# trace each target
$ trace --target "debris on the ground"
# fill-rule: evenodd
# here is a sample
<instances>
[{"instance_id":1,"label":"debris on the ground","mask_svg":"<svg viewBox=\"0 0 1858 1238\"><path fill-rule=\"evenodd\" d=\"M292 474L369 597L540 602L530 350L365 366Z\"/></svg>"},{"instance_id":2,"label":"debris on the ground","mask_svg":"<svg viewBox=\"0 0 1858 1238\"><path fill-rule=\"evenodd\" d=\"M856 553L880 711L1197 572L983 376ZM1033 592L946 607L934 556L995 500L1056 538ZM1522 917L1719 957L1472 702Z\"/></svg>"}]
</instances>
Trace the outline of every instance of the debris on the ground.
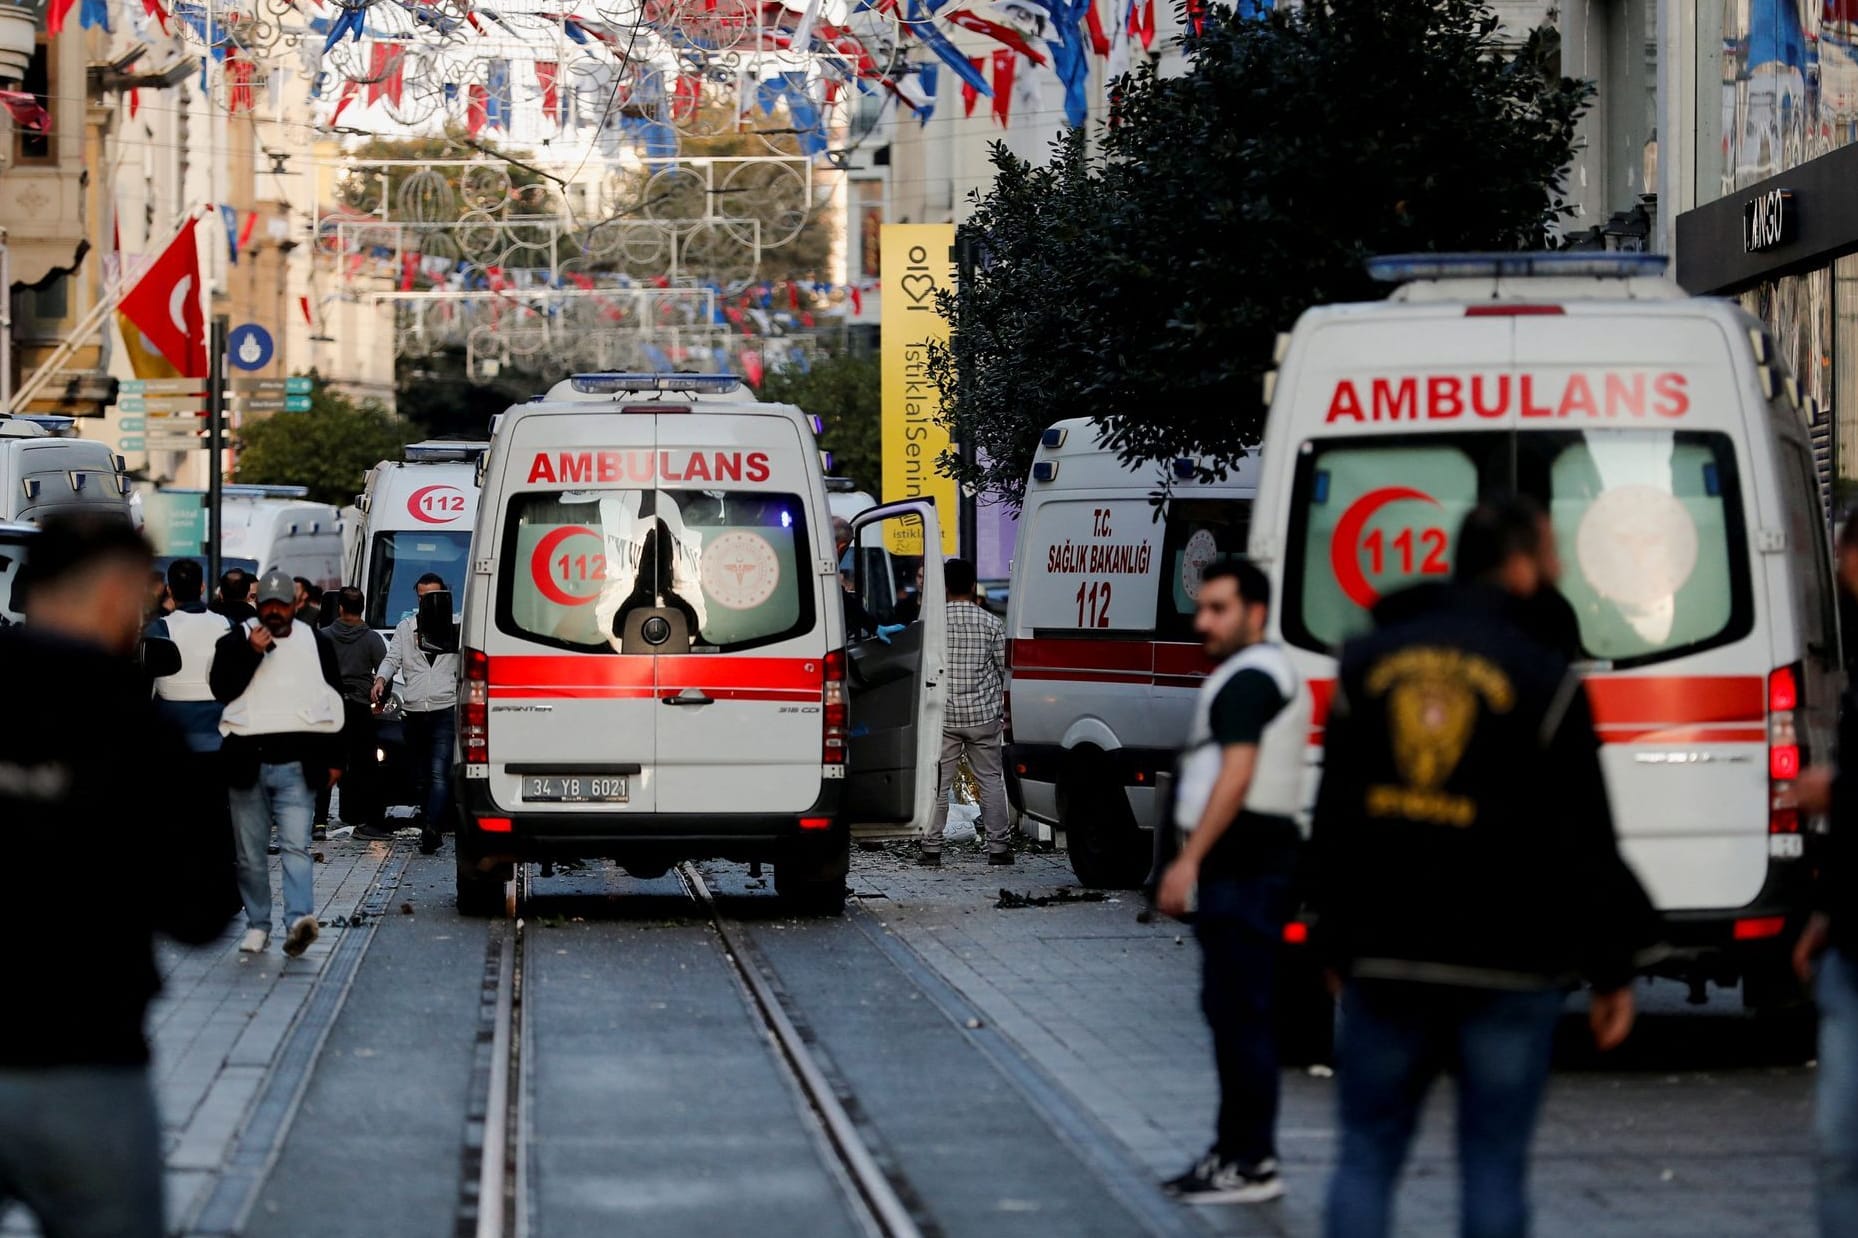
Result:
<instances>
[{"instance_id":1,"label":"debris on the ground","mask_svg":"<svg viewBox=\"0 0 1858 1238\"><path fill-rule=\"evenodd\" d=\"M316 851L312 853L312 859L314 863L322 863L326 862L324 853L320 851Z\"/></svg>"},{"instance_id":2,"label":"debris on the ground","mask_svg":"<svg viewBox=\"0 0 1858 1238\"><path fill-rule=\"evenodd\" d=\"M327 837L330 839L349 837L353 835L355 827L350 825L340 826L327 831Z\"/></svg>"},{"instance_id":3,"label":"debris on the ground","mask_svg":"<svg viewBox=\"0 0 1858 1238\"><path fill-rule=\"evenodd\" d=\"M964 1026L969 1030L978 1030L983 1027L983 1021L977 1017L971 1017L964 1021Z\"/></svg>"},{"instance_id":4,"label":"debris on the ground","mask_svg":"<svg viewBox=\"0 0 1858 1238\"><path fill-rule=\"evenodd\" d=\"M414 906L409 902L403 902L400 906L400 913L403 915L414 915Z\"/></svg>"},{"instance_id":5,"label":"debris on the ground","mask_svg":"<svg viewBox=\"0 0 1858 1238\"><path fill-rule=\"evenodd\" d=\"M1047 895L1034 895L1029 892L1019 893L1004 888L1000 889L998 900L994 906L998 909L1016 909L1034 907L1044 907L1055 904L1104 902L1108 896L1103 892L1064 886Z\"/></svg>"}]
</instances>

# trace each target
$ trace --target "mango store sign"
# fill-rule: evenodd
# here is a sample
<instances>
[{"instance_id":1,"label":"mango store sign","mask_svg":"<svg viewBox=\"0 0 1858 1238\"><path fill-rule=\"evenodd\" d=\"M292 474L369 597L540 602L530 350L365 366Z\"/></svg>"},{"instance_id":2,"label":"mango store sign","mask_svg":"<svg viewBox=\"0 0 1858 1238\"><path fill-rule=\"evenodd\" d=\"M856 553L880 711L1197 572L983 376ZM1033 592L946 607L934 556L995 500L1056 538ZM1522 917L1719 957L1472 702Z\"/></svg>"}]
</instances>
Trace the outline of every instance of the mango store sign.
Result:
<instances>
[{"instance_id":1,"label":"mango store sign","mask_svg":"<svg viewBox=\"0 0 1858 1238\"><path fill-rule=\"evenodd\" d=\"M938 421L940 393L927 372L930 346L947 342L951 328L936 304L938 292L954 288L955 276L951 253L955 235L954 224L883 225L880 236L881 278L882 490L885 503L929 497L937 506L943 554L954 555L957 547L957 489L954 480L937 472L937 459L951 447L947 428ZM894 521L886 526L887 546L894 555L921 555L921 530Z\"/></svg>"}]
</instances>

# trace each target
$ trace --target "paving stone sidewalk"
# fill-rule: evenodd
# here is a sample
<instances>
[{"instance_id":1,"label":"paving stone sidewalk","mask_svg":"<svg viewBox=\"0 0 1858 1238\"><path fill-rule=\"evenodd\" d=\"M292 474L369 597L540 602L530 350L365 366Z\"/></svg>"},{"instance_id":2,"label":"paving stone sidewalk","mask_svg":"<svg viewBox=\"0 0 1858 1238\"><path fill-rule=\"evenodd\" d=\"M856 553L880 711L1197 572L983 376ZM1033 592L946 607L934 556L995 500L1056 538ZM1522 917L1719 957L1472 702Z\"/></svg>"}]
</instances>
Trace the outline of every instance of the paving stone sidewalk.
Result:
<instances>
[{"instance_id":1,"label":"paving stone sidewalk","mask_svg":"<svg viewBox=\"0 0 1858 1238\"><path fill-rule=\"evenodd\" d=\"M153 1057L151 1068L162 1120L170 1233L181 1231L208 1197L249 1109L290 1029L315 988L338 941L397 844L336 839L312 847L324 860L315 864L315 906L324 931L300 959L287 959L280 950L282 936L275 933L267 954L243 956L236 949L245 924L240 914L217 942L194 950L163 941L156 952L164 989L151 1008L148 1021ZM39 1233L22 1211L15 1208L0 1229L5 1238ZM281 910L280 869L272 857L273 898Z\"/></svg>"},{"instance_id":2,"label":"paving stone sidewalk","mask_svg":"<svg viewBox=\"0 0 1858 1238\"><path fill-rule=\"evenodd\" d=\"M1190 930L1172 922L1138 923L1139 895L1112 894L1102 901L997 909L1001 889L1047 898L1077 886L1063 854L1022 853L1013 868L988 868L978 847L949 845L941 869L919 869L899 848L855 853L851 886L871 912L964 994L1092 1112L1158 1178L1177 1172L1206 1148L1216 1108L1209 1038L1198 1010L1198 952ZM1632 1057L1595 1062L1575 1053L1554 1081L1537 1141L1533 1189L1538 1236L1809 1235L1811 1070L1721 999L1701 1011L1685 1009L1679 985L1644 986ZM1222 1233L1307 1236L1321 1232L1321 1197L1336 1151L1333 1080L1287 1070L1279 1136L1290 1196L1265 1207L1202 1209L1210 1226ZM1457 1231L1450 1085L1436 1091L1398 1203L1402 1235L1446 1235Z\"/></svg>"}]
</instances>

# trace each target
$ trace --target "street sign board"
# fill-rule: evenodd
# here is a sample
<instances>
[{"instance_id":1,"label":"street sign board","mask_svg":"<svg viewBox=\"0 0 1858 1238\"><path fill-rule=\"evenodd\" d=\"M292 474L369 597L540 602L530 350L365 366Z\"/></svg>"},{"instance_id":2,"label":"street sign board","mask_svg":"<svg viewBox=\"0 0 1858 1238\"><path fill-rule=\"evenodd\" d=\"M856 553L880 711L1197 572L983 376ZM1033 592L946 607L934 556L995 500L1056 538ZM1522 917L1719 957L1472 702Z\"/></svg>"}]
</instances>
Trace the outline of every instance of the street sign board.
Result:
<instances>
[{"instance_id":1,"label":"street sign board","mask_svg":"<svg viewBox=\"0 0 1858 1238\"><path fill-rule=\"evenodd\" d=\"M205 397L197 395L180 395L176 396L132 396L121 399L118 406L122 412L130 414L172 412L203 413Z\"/></svg>"},{"instance_id":2,"label":"street sign board","mask_svg":"<svg viewBox=\"0 0 1858 1238\"><path fill-rule=\"evenodd\" d=\"M314 380L306 376L294 376L282 378L234 376L230 379L229 386L232 393L256 393L308 395L313 391Z\"/></svg>"},{"instance_id":3,"label":"street sign board","mask_svg":"<svg viewBox=\"0 0 1858 1238\"><path fill-rule=\"evenodd\" d=\"M144 436L136 434L134 435L120 435L118 442L118 450L124 452L146 450Z\"/></svg>"},{"instance_id":4,"label":"street sign board","mask_svg":"<svg viewBox=\"0 0 1858 1238\"><path fill-rule=\"evenodd\" d=\"M207 444L204 438L173 439L161 438L150 435L146 440L148 451L188 451L207 448Z\"/></svg>"},{"instance_id":5,"label":"street sign board","mask_svg":"<svg viewBox=\"0 0 1858 1238\"><path fill-rule=\"evenodd\" d=\"M239 408L246 412L309 412L312 400L308 396L286 395L268 396L237 397L236 401Z\"/></svg>"},{"instance_id":6,"label":"street sign board","mask_svg":"<svg viewBox=\"0 0 1858 1238\"><path fill-rule=\"evenodd\" d=\"M119 432L127 433L140 432L145 429L145 418L140 415L126 415L119 418L118 426Z\"/></svg>"},{"instance_id":7,"label":"street sign board","mask_svg":"<svg viewBox=\"0 0 1858 1238\"><path fill-rule=\"evenodd\" d=\"M136 379L122 380L119 385L119 396L131 396L204 393L209 385L207 378L180 378Z\"/></svg>"},{"instance_id":8,"label":"street sign board","mask_svg":"<svg viewBox=\"0 0 1858 1238\"><path fill-rule=\"evenodd\" d=\"M270 333L258 324L246 323L232 329L227 338L227 356L232 365L242 370L253 371L263 368L271 362L275 353L274 341Z\"/></svg>"}]
</instances>

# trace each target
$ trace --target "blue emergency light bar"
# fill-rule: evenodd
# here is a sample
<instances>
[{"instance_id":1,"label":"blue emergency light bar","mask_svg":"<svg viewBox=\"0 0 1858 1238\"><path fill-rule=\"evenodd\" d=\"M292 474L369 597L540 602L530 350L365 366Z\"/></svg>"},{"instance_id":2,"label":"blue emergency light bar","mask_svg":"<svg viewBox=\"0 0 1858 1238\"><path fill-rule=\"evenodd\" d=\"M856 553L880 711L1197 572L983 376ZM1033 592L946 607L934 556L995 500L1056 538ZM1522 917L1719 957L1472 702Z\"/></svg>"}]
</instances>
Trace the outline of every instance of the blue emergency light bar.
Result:
<instances>
[{"instance_id":1,"label":"blue emergency light bar","mask_svg":"<svg viewBox=\"0 0 1858 1238\"><path fill-rule=\"evenodd\" d=\"M75 423L76 418L72 416L24 413L14 415L16 419L37 426L48 434L57 436L68 432Z\"/></svg>"},{"instance_id":2,"label":"blue emergency light bar","mask_svg":"<svg viewBox=\"0 0 1858 1238\"><path fill-rule=\"evenodd\" d=\"M613 395L652 392L673 392L699 394L725 394L737 390L742 382L737 375L722 373L683 373L608 372L575 374L570 378L573 389L582 394Z\"/></svg>"},{"instance_id":3,"label":"blue emergency light bar","mask_svg":"<svg viewBox=\"0 0 1858 1238\"><path fill-rule=\"evenodd\" d=\"M1423 280L1502 278L1507 277L1620 278L1656 278L1662 276L1669 262L1665 255L1645 253L1527 252L1523 253L1457 253L1388 255L1369 259L1366 264L1369 276L1379 282L1402 283Z\"/></svg>"},{"instance_id":4,"label":"blue emergency light bar","mask_svg":"<svg viewBox=\"0 0 1858 1238\"><path fill-rule=\"evenodd\" d=\"M823 435L825 426L824 419L817 415L809 415L808 418L809 425L816 436Z\"/></svg>"},{"instance_id":5,"label":"blue emergency light bar","mask_svg":"<svg viewBox=\"0 0 1858 1238\"><path fill-rule=\"evenodd\" d=\"M489 443L479 441L457 441L430 440L407 445L404 449L404 461L411 463L473 462L488 451Z\"/></svg>"}]
</instances>

